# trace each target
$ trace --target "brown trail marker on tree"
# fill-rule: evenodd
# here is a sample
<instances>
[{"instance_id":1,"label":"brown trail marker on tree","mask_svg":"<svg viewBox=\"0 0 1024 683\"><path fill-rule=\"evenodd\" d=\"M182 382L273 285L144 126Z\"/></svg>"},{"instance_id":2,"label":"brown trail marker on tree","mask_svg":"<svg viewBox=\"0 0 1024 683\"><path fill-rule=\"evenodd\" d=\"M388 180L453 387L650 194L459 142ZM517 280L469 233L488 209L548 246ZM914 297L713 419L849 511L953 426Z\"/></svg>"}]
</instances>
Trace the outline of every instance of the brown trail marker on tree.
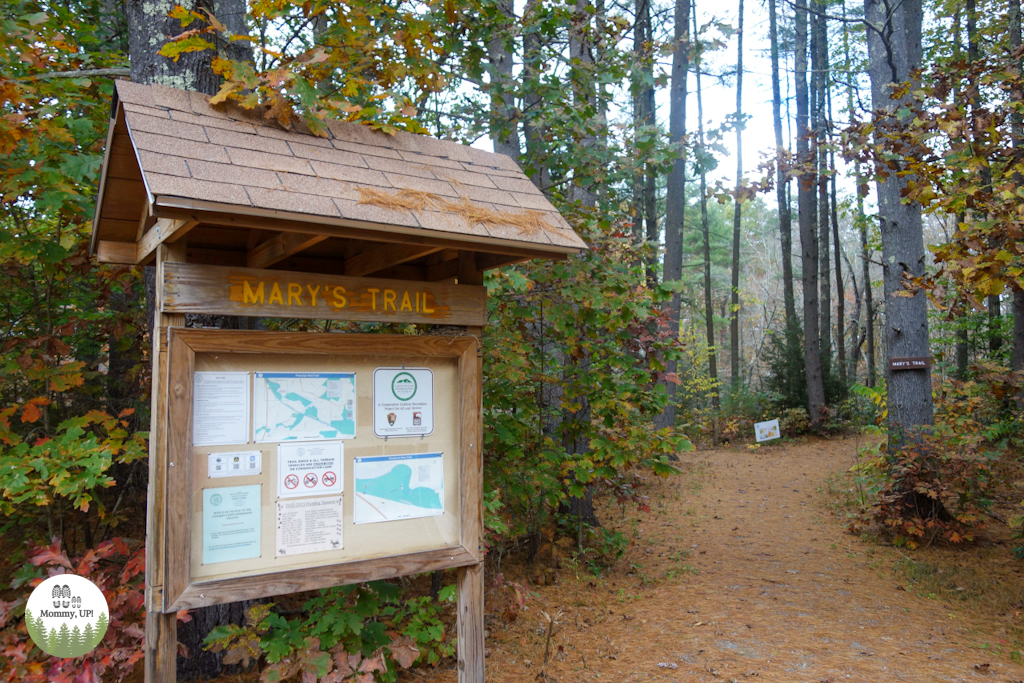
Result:
<instances>
[{"instance_id":1,"label":"brown trail marker on tree","mask_svg":"<svg viewBox=\"0 0 1024 683\"><path fill-rule=\"evenodd\" d=\"M94 222L92 248L101 262L134 265L156 262L158 324L154 330L154 397L149 498L147 609L170 616L181 609L450 568L458 568L459 681L483 681L483 620L481 338L487 310L482 271L531 258L564 258L587 247L509 157L411 134L386 135L355 124L329 123L327 138L266 125L258 114L230 106L214 109L200 93L117 82ZM352 430L341 451L344 487L335 524L341 547L302 553L275 553L274 490L283 455L256 437L256 371L311 373L334 367L359 370L352 377ZM436 450L446 480L457 485L444 489L440 516L389 520L388 544L366 542L381 535L355 522L355 457L396 457L415 448L375 437L367 413L376 400L366 381L376 366L426 367L438 379L431 399L446 409L422 447ZM452 339L428 335L319 334L184 329L184 311L224 314L463 324L466 331ZM255 389L242 394L255 424L229 444L196 446L194 396L199 372L243 372ZM255 528L248 542L250 554L230 562L210 561L213 506L246 498L243 489L256 489L258 508L244 513ZM224 447L262 452L263 471L240 479L249 486L211 488L204 458ZM146 681L175 680L176 621L164 618L146 638Z\"/></svg>"}]
</instances>

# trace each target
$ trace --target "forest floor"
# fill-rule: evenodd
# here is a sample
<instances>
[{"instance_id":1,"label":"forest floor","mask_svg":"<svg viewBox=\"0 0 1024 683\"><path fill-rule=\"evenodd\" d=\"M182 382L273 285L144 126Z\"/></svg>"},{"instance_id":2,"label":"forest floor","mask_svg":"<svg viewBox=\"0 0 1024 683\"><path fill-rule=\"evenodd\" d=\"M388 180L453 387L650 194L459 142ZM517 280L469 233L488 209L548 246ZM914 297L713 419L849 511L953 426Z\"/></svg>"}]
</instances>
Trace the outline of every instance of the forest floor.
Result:
<instances>
[{"instance_id":1,"label":"forest floor","mask_svg":"<svg viewBox=\"0 0 1024 683\"><path fill-rule=\"evenodd\" d=\"M765 682L1024 681L1024 603L1023 564L1010 556L1004 532L993 529L970 548L901 550L873 537L851 535L838 502L845 484L843 474L854 463L858 437L793 441L752 449L745 446L685 454L683 475L648 482L649 514L612 505L599 510L603 523L624 533L631 542L624 556L597 576L586 566L565 558L539 566L504 562L503 577L526 590L525 609L516 610L509 584L497 588L488 577L487 678L497 683L572 683L586 681ZM402 682L449 683L457 679L451 664L404 673ZM548 627L544 612L556 620L545 666Z\"/></svg>"}]
</instances>

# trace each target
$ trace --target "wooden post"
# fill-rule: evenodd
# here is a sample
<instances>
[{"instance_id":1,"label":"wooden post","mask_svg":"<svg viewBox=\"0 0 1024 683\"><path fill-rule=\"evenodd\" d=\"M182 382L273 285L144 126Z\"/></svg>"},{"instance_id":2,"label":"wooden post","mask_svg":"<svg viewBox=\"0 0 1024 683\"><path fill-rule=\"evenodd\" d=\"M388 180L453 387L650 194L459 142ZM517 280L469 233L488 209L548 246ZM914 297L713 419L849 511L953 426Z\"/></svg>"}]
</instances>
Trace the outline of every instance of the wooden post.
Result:
<instances>
[{"instance_id":1,"label":"wooden post","mask_svg":"<svg viewBox=\"0 0 1024 683\"><path fill-rule=\"evenodd\" d=\"M186 261L186 244L184 238L173 244L162 244L157 247L156 270L156 300L154 321L152 329L152 386L147 517L145 592L146 607L144 683L165 683L176 681L177 633L175 613L163 614L163 591L166 559L163 540L165 525L167 424L167 349L168 327L185 327L185 314L161 314L162 296L162 269L165 262Z\"/></svg>"},{"instance_id":2,"label":"wooden post","mask_svg":"<svg viewBox=\"0 0 1024 683\"><path fill-rule=\"evenodd\" d=\"M484 574L482 541L483 527L483 448L482 419L478 418L475 425L462 427L469 430L474 452L463 455L477 458L476 481L462 482L462 486L476 492L474 498L477 509L480 563L457 569L457 593L458 683L483 683L485 679L484 598ZM477 269L474 254L460 252L458 282L463 285L483 285L483 272ZM478 367L477 377L482 378L483 327L472 326L467 328L467 333L477 338L478 349L477 358Z\"/></svg>"}]
</instances>

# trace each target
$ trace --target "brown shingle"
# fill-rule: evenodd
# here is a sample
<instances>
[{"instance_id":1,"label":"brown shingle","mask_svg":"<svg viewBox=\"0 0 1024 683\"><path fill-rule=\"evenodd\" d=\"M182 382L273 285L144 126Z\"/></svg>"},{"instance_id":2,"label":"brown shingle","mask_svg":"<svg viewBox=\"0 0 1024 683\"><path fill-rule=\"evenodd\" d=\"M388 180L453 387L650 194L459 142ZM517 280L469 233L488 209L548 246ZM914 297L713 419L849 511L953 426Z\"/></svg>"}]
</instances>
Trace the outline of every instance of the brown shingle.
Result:
<instances>
[{"instance_id":1,"label":"brown shingle","mask_svg":"<svg viewBox=\"0 0 1024 683\"><path fill-rule=\"evenodd\" d=\"M546 235L553 244L560 246L568 246L570 247L579 246L580 239L573 230L567 230L553 229L545 232ZM554 223L555 214L549 214L548 221Z\"/></svg>"},{"instance_id":2,"label":"brown shingle","mask_svg":"<svg viewBox=\"0 0 1024 683\"><path fill-rule=\"evenodd\" d=\"M204 143L209 141L203 127L183 122L173 121L169 118L159 118L137 113L129 115L127 121L129 129L133 132L137 131L148 132Z\"/></svg>"},{"instance_id":3,"label":"brown shingle","mask_svg":"<svg viewBox=\"0 0 1024 683\"><path fill-rule=\"evenodd\" d=\"M530 209L545 211L549 211L553 208L549 201L541 194L527 194L515 192L511 193L518 205Z\"/></svg>"},{"instance_id":4,"label":"brown shingle","mask_svg":"<svg viewBox=\"0 0 1024 683\"><path fill-rule=\"evenodd\" d=\"M163 107L183 111L192 111L190 100L189 92L175 88L160 86L152 86L152 99L154 106Z\"/></svg>"},{"instance_id":5,"label":"brown shingle","mask_svg":"<svg viewBox=\"0 0 1024 683\"><path fill-rule=\"evenodd\" d=\"M417 216L422 227L426 229L452 233L474 235L484 237L491 236L485 227L479 224L471 223L458 215L448 212L428 211L421 211Z\"/></svg>"},{"instance_id":6,"label":"brown shingle","mask_svg":"<svg viewBox=\"0 0 1024 683\"><path fill-rule=\"evenodd\" d=\"M418 222L411 212L403 210L398 210L367 204L360 204L355 200L335 199L334 202L342 217L352 220L363 221L385 225L389 224L407 227L419 227Z\"/></svg>"},{"instance_id":7,"label":"brown shingle","mask_svg":"<svg viewBox=\"0 0 1024 683\"><path fill-rule=\"evenodd\" d=\"M503 154L488 152L471 147L465 147L470 159L470 163L496 168L512 171L521 172L516 162L511 158Z\"/></svg>"},{"instance_id":8,"label":"brown shingle","mask_svg":"<svg viewBox=\"0 0 1024 683\"><path fill-rule=\"evenodd\" d=\"M350 199L354 197L355 185L333 179L315 176L280 173L281 183L281 188L288 191L325 197Z\"/></svg>"},{"instance_id":9,"label":"brown shingle","mask_svg":"<svg viewBox=\"0 0 1024 683\"><path fill-rule=\"evenodd\" d=\"M517 207L520 205L513 199L513 195L500 189L490 189L471 185L463 184L458 190L459 195L467 197L477 203L491 203L502 205L501 210L506 210L510 207Z\"/></svg>"},{"instance_id":10,"label":"brown shingle","mask_svg":"<svg viewBox=\"0 0 1024 683\"><path fill-rule=\"evenodd\" d=\"M337 149L371 157L383 157L391 159L402 159L398 151L385 147L360 144L337 139L331 139L332 145Z\"/></svg>"},{"instance_id":11,"label":"brown shingle","mask_svg":"<svg viewBox=\"0 0 1024 683\"><path fill-rule=\"evenodd\" d=\"M171 118L171 110L164 109L140 105L127 102L122 103L122 105L127 114L138 113L163 119Z\"/></svg>"},{"instance_id":12,"label":"brown shingle","mask_svg":"<svg viewBox=\"0 0 1024 683\"><path fill-rule=\"evenodd\" d=\"M395 139L382 132L375 131L367 126L344 122L327 122L327 127L333 136L334 140L339 142L388 148L393 147Z\"/></svg>"},{"instance_id":13,"label":"brown shingle","mask_svg":"<svg viewBox=\"0 0 1024 683\"><path fill-rule=\"evenodd\" d=\"M397 188L409 189L444 196L453 197L458 196L449 183L425 178L394 173L385 173L385 176L391 185Z\"/></svg>"},{"instance_id":14,"label":"brown shingle","mask_svg":"<svg viewBox=\"0 0 1024 683\"><path fill-rule=\"evenodd\" d=\"M501 189L511 192L532 195L543 196L540 190L530 181L524 178L518 178L493 175L489 175L490 179Z\"/></svg>"},{"instance_id":15,"label":"brown shingle","mask_svg":"<svg viewBox=\"0 0 1024 683\"><path fill-rule=\"evenodd\" d=\"M213 182L223 182L250 187L276 188L281 184L277 172L256 168L245 168L235 165L214 163L197 160L188 160L188 166L191 171L192 177Z\"/></svg>"},{"instance_id":16,"label":"brown shingle","mask_svg":"<svg viewBox=\"0 0 1024 683\"><path fill-rule=\"evenodd\" d=\"M360 155L335 149L331 147L325 148L291 141L287 143L296 157L362 168L368 167Z\"/></svg>"},{"instance_id":17,"label":"brown shingle","mask_svg":"<svg viewBox=\"0 0 1024 683\"><path fill-rule=\"evenodd\" d=\"M368 166L375 170L386 172L396 173L434 180L438 177L427 167L421 164L412 164L403 160L395 160L368 156L363 158Z\"/></svg>"},{"instance_id":18,"label":"brown shingle","mask_svg":"<svg viewBox=\"0 0 1024 683\"><path fill-rule=\"evenodd\" d=\"M288 142L295 142L333 149L333 146L329 139L323 138L313 135L308 134L304 135L293 131L288 131L264 125L257 127L258 134L264 136L281 140Z\"/></svg>"},{"instance_id":19,"label":"brown shingle","mask_svg":"<svg viewBox=\"0 0 1024 683\"><path fill-rule=\"evenodd\" d=\"M185 177L190 177L190 173L184 158L143 150L137 152L141 167L145 173L155 173Z\"/></svg>"},{"instance_id":20,"label":"brown shingle","mask_svg":"<svg viewBox=\"0 0 1024 683\"><path fill-rule=\"evenodd\" d=\"M462 170L464 166L459 162L451 159L432 156L406 151L399 151L401 157L412 164L425 166L429 168L440 168L447 169Z\"/></svg>"},{"instance_id":21,"label":"brown shingle","mask_svg":"<svg viewBox=\"0 0 1024 683\"><path fill-rule=\"evenodd\" d=\"M292 153L286 142L264 136L252 135L211 127L207 132L211 142L231 148L236 148L256 151L285 156L292 156Z\"/></svg>"},{"instance_id":22,"label":"brown shingle","mask_svg":"<svg viewBox=\"0 0 1024 683\"><path fill-rule=\"evenodd\" d=\"M154 152L187 158L226 163L230 161L223 148L209 143L201 143L168 136L144 132L132 133L132 140L137 148Z\"/></svg>"},{"instance_id":23,"label":"brown shingle","mask_svg":"<svg viewBox=\"0 0 1024 683\"><path fill-rule=\"evenodd\" d=\"M545 231L540 231L528 232L517 227L504 225L489 225L487 227L488 231L493 238L511 240L521 240L527 237L533 242L537 242L543 244L550 244ZM496 205L495 209L501 211L502 207Z\"/></svg>"},{"instance_id":24,"label":"brown shingle","mask_svg":"<svg viewBox=\"0 0 1024 683\"><path fill-rule=\"evenodd\" d=\"M236 148L228 148L228 154L230 158L230 162L242 167L259 168L267 170L280 171L310 175L314 175L312 169L307 160L297 158L293 156L284 156L266 153L258 151Z\"/></svg>"},{"instance_id":25,"label":"brown shingle","mask_svg":"<svg viewBox=\"0 0 1024 683\"><path fill-rule=\"evenodd\" d=\"M357 168L346 165L340 165L313 160L309 162L317 174L329 178L385 188L391 187L382 172L364 168Z\"/></svg>"},{"instance_id":26,"label":"brown shingle","mask_svg":"<svg viewBox=\"0 0 1024 683\"><path fill-rule=\"evenodd\" d=\"M150 191L156 196L171 196L204 200L231 204L250 205L245 189L241 186L152 173L147 173L146 178Z\"/></svg>"},{"instance_id":27,"label":"brown shingle","mask_svg":"<svg viewBox=\"0 0 1024 683\"><path fill-rule=\"evenodd\" d=\"M484 175L469 173L461 170L449 169L438 169L433 172L438 179L448 181L457 189L462 185L466 185L494 189L498 187L491 179Z\"/></svg>"},{"instance_id":28,"label":"brown shingle","mask_svg":"<svg viewBox=\"0 0 1024 683\"><path fill-rule=\"evenodd\" d=\"M153 87L137 84L130 81L120 80L115 81L119 99L123 102L149 107L156 107L153 93Z\"/></svg>"},{"instance_id":29,"label":"brown shingle","mask_svg":"<svg viewBox=\"0 0 1024 683\"><path fill-rule=\"evenodd\" d=\"M338 217L338 210L329 198L289 191L257 188L247 188L248 193L253 205L257 207L282 211L333 217Z\"/></svg>"},{"instance_id":30,"label":"brown shingle","mask_svg":"<svg viewBox=\"0 0 1024 683\"><path fill-rule=\"evenodd\" d=\"M175 110L169 110L170 119L203 126L207 128L219 128L244 134L253 135L257 134L254 126L248 123L236 121L226 118L217 118L208 116L204 116L191 112L182 112Z\"/></svg>"}]
</instances>

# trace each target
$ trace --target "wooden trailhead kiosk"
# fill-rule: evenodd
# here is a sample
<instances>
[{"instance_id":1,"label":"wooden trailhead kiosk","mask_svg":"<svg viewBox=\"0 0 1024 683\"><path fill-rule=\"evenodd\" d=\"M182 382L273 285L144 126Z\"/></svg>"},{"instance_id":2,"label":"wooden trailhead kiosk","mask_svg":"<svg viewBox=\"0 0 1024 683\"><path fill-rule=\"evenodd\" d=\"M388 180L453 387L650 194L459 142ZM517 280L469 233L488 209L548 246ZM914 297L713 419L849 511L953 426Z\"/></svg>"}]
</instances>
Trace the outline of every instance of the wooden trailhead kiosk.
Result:
<instances>
[{"instance_id":1,"label":"wooden trailhead kiosk","mask_svg":"<svg viewBox=\"0 0 1024 683\"><path fill-rule=\"evenodd\" d=\"M587 247L510 158L461 145L406 133L387 135L356 124L330 123L327 138L270 125L256 111L212 107L202 94L117 81L90 246L101 263L156 266L156 320L153 329L153 382L146 548L146 682L175 681L177 610L457 567L459 681L478 683L484 676L483 620L481 334L487 317L483 271L532 258L564 258ZM297 333L184 327L186 314L442 324L445 335Z\"/></svg>"}]
</instances>

